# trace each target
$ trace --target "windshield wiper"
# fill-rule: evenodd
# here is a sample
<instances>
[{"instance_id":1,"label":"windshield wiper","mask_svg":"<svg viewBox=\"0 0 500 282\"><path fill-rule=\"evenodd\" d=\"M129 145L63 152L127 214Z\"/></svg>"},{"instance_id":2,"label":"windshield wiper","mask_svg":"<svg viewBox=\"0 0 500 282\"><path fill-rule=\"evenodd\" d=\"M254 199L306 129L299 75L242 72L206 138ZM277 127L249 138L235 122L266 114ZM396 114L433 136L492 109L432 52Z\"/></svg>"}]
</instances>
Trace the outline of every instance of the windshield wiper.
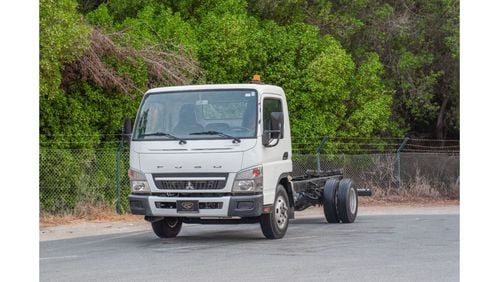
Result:
<instances>
[{"instance_id":1,"label":"windshield wiper","mask_svg":"<svg viewBox=\"0 0 500 282\"><path fill-rule=\"evenodd\" d=\"M241 140L238 138L221 132L215 131L203 131L205 132L200 132L190 133L190 135L217 135L230 138L233 139L233 143L241 143Z\"/></svg>"},{"instance_id":2,"label":"windshield wiper","mask_svg":"<svg viewBox=\"0 0 500 282\"><path fill-rule=\"evenodd\" d=\"M140 134L139 137L152 136L163 136L168 137L172 139L178 140L180 145L188 143L183 139L172 135L167 133L161 132L156 132L152 133Z\"/></svg>"}]
</instances>

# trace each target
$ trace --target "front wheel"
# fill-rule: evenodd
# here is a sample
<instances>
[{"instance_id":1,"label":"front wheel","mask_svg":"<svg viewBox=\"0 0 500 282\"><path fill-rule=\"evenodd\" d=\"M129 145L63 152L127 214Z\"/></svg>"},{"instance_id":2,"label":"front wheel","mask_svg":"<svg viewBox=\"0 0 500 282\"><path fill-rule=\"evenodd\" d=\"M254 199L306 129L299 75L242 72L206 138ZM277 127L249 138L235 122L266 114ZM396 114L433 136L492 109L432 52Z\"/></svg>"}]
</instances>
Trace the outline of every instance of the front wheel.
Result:
<instances>
[{"instance_id":1,"label":"front wheel","mask_svg":"<svg viewBox=\"0 0 500 282\"><path fill-rule=\"evenodd\" d=\"M268 239L278 239L282 238L285 234L287 230L289 221L289 201L287 193L283 185L279 184L276 190L276 194L275 199L272 210L269 214L265 214L261 215L260 220L261 229L264 235Z\"/></svg>"},{"instance_id":2,"label":"front wheel","mask_svg":"<svg viewBox=\"0 0 500 282\"><path fill-rule=\"evenodd\" d=\"M152 222L152 228L154 232L158 237L163 238L172 238L177 236L180 231L182 226L182 222L181 219L177 218L164 218L164 219L157 221Z\"/></svg>"}]
</instances>

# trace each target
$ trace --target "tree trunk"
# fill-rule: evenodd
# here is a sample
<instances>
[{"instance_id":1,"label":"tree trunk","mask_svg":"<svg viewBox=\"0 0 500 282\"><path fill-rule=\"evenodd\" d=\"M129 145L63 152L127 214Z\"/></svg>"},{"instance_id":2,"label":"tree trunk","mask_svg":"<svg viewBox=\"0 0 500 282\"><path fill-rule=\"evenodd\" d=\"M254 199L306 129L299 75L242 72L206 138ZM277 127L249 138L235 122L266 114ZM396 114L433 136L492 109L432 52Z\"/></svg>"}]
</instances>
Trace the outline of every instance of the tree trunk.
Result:
<instances>
[{"instance_id":1,"label":"tree trunk","mask_svg":"<svg viewBox=\"0 0 500 282\"><path fill-rule=\"evenodd\" d=\"M444 120L445 116L445 111L449 100L449 96L445 96L442 102L439 113L437 118L436 127L436 138L439 139L444 139L445 135L445 124Z\"/></svg>"}]
</instances>

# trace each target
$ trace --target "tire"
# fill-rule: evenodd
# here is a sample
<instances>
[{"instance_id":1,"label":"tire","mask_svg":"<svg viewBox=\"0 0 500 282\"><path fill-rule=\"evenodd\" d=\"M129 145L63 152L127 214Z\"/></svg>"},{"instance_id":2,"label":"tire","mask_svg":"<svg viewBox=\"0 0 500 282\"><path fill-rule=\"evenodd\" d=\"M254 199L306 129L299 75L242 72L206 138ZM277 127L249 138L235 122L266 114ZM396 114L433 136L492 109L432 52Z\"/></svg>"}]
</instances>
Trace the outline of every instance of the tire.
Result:
<instances>
[{"instance_id":1,"label":"tire","mask_svg":"<svg viewBox=\"0 0 500 282\"><path fill-rule=\"evenodd\" d=\"M289 219L289 212L290 207L289 202L288 195L283 185L280 184L277 186L275 199L273 204L273 208L271 213L261 215L260 219L260 223L262 232L267 239L279 239L283 237L286 233L288 227Z\"/></svg>"},{"instance_id":2,"label":"tire","mask_svg":"<svg viewBox=\"0 0 500 282\"><path fill-rule=\"evenodd\" d=\"M337 208L338 214L343 224L344 223L351 223L355 221L357 215L358 205L358 197L356 188L355 188L351 179L346 178L341 180L339 184L338 196L337 203L338 207Z\"/></svg>"},{"instance_id":3,"label":"tire","mask_svg":"<svg viewBox=\"0 0 500 282\"><path fill-rule=\"evenodd\" d=\"M182 222L180 218L163 218L165 219L153 222L152 223L152 228L155 234L160 238L173 238L177 236L180 231L182 226Z\"/></svg>"},{"instance_id":4,"label":"tire","mask_svg":"<svg viewBox=\"0 0 500 282\"><path fill-rule=\"evenodd\" d=\"M337 196L339 185L339 180L335 178L334 179L330 179L326 181L323 193L323 200L324 198L323 206L324 214L326 219L328 223L340 223L340 218L337 211Z\"/></svg>"}]
</instances>

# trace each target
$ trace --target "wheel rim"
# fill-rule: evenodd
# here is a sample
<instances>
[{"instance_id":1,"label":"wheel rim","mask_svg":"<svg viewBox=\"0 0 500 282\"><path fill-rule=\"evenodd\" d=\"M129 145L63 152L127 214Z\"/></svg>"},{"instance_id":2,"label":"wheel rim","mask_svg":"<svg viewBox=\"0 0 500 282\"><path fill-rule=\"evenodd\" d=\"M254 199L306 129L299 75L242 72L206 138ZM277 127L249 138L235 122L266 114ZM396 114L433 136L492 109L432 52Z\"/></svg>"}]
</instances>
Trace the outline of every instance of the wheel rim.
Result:
<instances>
[{"instance_id":1,"label":"wheel rim","mask_svg":"<svg viewBox=\"0 0 500 282\"><path fill-rule=\"evenodd\" d=\"M357 202L356 194L353 187L352 189L351 187L350 191L349 200L349 206L351 214L354 214L356 212Z\"/></svg>"},{"instance_id":2,"label":"wheel rim","mask_svg":"<svg viewBox=\"0 0 500 282\"><path fill-rule=\"evenodd\" d=\"M279 229L283 229L285 227L288 217L288 212L287 214L288 209L287 205L283 196L279 195L277 198L274 206L275 218L276 223Z\"/></svg>"}]
</instances>

